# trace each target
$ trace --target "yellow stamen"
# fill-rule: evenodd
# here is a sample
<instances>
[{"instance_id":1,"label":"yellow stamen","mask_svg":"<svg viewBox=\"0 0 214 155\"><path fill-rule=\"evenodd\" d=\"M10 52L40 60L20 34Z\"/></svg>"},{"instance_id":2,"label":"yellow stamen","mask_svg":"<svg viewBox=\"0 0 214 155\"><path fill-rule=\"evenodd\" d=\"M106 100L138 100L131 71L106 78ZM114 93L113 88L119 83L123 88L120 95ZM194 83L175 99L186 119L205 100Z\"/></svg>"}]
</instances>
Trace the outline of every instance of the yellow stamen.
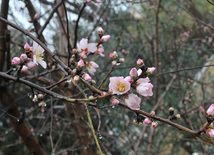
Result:
<instances>
[{"instance_id":1,"label":"yellow stamen","mask_svg":"<svg viewBox=\"0 0 214 155\"><path fill-rule=\"evenodd\" d=\"M128 87L124 84L126 83L120 82L122 81L117 80L117 84L116 87L117 91L122 92L124 92L127 88Z\"/></svg>"},{"instance_id":2,"label":"yellow stamen","mask_svg":"<svg viewBox=\"0 0 214 155\"><path fill-rule=\"evenodd\" d=\"M41 56L45 55L41 52L43 51L39 51L37 52L36 53L36 57L38 61L44 60L43 59L43 57Z\"/></svg>"}]
</instances>

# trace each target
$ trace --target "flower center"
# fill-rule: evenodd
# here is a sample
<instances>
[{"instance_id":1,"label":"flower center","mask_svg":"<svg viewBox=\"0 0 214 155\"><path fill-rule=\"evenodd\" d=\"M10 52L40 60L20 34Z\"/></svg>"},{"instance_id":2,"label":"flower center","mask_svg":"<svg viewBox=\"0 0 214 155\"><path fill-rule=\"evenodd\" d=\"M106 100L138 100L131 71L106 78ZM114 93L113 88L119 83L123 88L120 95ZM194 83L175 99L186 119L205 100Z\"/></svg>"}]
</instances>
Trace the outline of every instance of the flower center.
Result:
<instances>
[{"instance_id":1,"label":"flower center","mask_svg":"<svg viewBox=\"0 0 214 155\"><path fill-rule=\"evenodd\" d=\"M45 55L41 52L43 51L37 51L36 53L36 57L38 61L39 61L43 60L43 57L41 56Z\"/></svg>"},{"instance_id":2,"label":"flower center","mask_svg":"<svg viewBox=\"0 0 214 155\"><path fill-rule=\"evenodd\" d=\"M124 84L126 83L120 82L122 81L117 80L117 84L116 87L117 91L122 92L124 92L127 88L128 87Z\"/></svg>"},{"instance_id":3,"label":"flower center","mask_svg":"<svg viewBox=\"0 0 214 155\"><path fill-rule=\"evenodd\" d=\"M81 49L81 52L86 53L88 52L88 48L84 48L86 49Z\"/></svg>"}]
</instances>

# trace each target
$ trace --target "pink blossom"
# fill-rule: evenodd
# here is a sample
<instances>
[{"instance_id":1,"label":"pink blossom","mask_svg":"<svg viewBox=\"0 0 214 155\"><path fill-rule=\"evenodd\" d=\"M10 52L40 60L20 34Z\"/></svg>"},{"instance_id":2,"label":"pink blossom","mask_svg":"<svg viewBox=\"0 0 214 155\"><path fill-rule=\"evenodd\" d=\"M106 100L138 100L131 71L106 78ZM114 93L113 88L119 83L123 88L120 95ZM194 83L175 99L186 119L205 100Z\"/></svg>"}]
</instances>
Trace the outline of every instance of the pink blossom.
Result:
<instances>
[{"instance_id":1,"label":"pink blossom","mask_svg":"<svg viewBox=\"0 0 214 155\"><path fill-rule=\"evenodd\" d=\"M105 55L103 54L105 50L102 48L98 48L96 52L97 55L98 53L101 57L105 57Z\"/></svg>"},{"instance_id":2,"label":"pink blossom","mask_svg":"<svg viewBox=\"0 0 214 155\"><path fill-rule=\"evenodd\" d=\"M116 99L112 97L110 100L110 102L114 105L118 105L119 103L120 102Z\"/></svg>"},{"instance_id":3,"label":"pink blossom","mask_svg":"<svg viewBox=\"0 0 214 155\"><path fill-rule=\"evenodd\" d=\"M112 66L114 66L118 63L116 61L112 61Z\"/></svg>"},{"instance_id":4,"label":"pink blossom","mask_svg":"<svg viewBox=\"0 0 214 155\"><path fill-rule=\"evenodd\" d=\"M87 54L85 53L81 53L80 56L82 59L86 59L87 58Z\"/></svg>"},{"instance_id":5,"label":"pink blossom","mask_svg":"<svg viewBox=\"0 0 214 155\"><path fill-rule=\"evenodd\" d=\"M144 120L144 124L149 125L151 122L152 121L148 118L145 118Z\"/></svg>"},{"instance_id":6,"label":"pink blossom","mask_svg":"<svg viewBox=\"0 0 214 155\"><path fill-rule=\"evenodd\" d=\"M144 61L142 59L138 59L137 61L137 65L140 67L142 67L144 65Z\"/></svg>"},{"instance_id":7,"label":"pink blossom","mask_svg":"<svg viewBox=\"0 0 214 155\"><path fill-rule=\"evenodd\" d=\"M85 72L82 76L83 79L87 81L91 81L93 79L86 73Z\"/></svg>"},{"instance_id":8,"label":"pink blossom","mask_svg":"<svg viewBox=\"0 0 214 155\"><path fill-rule=\"evenodd\" d=\"M214 129L207 129L206 132L206 134L212 138L214 138Z\"/></svg>"},{"instance_id":9,"label":"pink blossom","mask_svg":"<svg viewBox=\"0 0 214 155\"><path fill-rule=\"evenodd\" d=\"M108 35L104 35L106 36L102 36L100 40L101 43L107 42L110 38L112 36Z\"/></svg>"},{"instance_id":10,"label":"pink blossom","mask_svg":"<svg viewBox=\"0 0 214 155\"><path fill-rule=\"evenodd\" d=\"M84 39L81 39L79 43L77 43L78 50L82 52L89 53L89 52L93 53L96 52L97 48L97 47L95 43L88 43L88 39L82 38Z\"/></svg>"},{"instance_id":11,"label":"pink blossom","mask_svg":"<svg viewBox=\"0 0 214 155\"><path fill-rule=\"evenodd\" d=\"M147 67L146 73L149 75L153 73L156 69L155 67L149 67L148 69Z\"/></svg>"},{"instance_id":12,"label":"pink blossom","mask_svg":"<svg viewBox=\"0 0 214 155\"><path fill-rule=\"evenodd\" d=\"M96 73L96 68L97 68L100 66L93 61L90 61L86 63L86 68L90 74L94 75L95 71Z\"/></svg>"},{"instance_id":13,"label":"pink blossom","mask_svg":"<svg viewBox=\"0 0 214 155\"><path fill-rule=\"evenodd\" d=\"M29 69L32 69L36 67L36 63L32 61L30 61L26 64Z\"/></svg>"},{"instance_id":14,"label":"pink blossom","mask_svg":"<svg viewBox=\"0 0 214 155\"><path fill-rule=\"evenodd\" d=\"M157 126L157 122L152 122L151 125L152 127L156 127Z\"/></svg>"},{"instance_id":15,"label":"pink blossom","mask_svg":"<svg viewBox=\"0 0 214 155\"><path fill-rule=\"evenodd\" d=\"M12 64L15 65L19 65L21 61L21 59L17 57L14 57L12 60Z\"/></svg>"},{"instance_id":16,"label":"pink blossom","mask_svg":"<svg viewBox=\"0 0 214 155\"><path fill-rule=\"evenodd\" d=\"M98 30L98 34L102 35L104 31L102 27L99 27Z\"/></svg>"},{"instance_id":17,"label":"pink blossom","mask_svg":"<svg viewBox=\"0 0 214 155\"><path fill-rule=\"evenodd\" d=\"M83 59L80 59L77 64L77 68L80 69L82 69L84 67L84 63Z\"/></svg>"},{"instance_id":18,"label":"pink blossom","mask_svg":"<svg viewBox=\"0 0 214 155\"><path fill-rule=\"evenodd\" d=\"M207 113L208 117L213 117L214 115L214 104L211 104L211 105L208 109L206 113Z\"/></svg>"},{"instance_id":19,"label":"pink blossom","mask_svg":"<svg viewBox=\"0 0 214 155\"><path fill-rule=\"evenodd\" d=\"M74 81L77 82L79 81L79 76L77 75L74 76Z\"/></svg>"},{"instance_id":20,"label":"pink blossom","mask_svg":"<svg viewBox=\"0 0 214 155\"><path fill-rule=\"evenodd\" d=\"M121 63L125 62L125 58L120 58L119 61Z\"/></svg>"},{"instance_id":21,"label":"pink blossom","mask_svg":"<svg viewBox=\"0 0 214 155\"><path fill-rule=\"evenodd\" d=\"M127 76L127 78L126 76L124 80L128 81L128 82L132 83L133 81L131 77L132 76Z\"/></svg>"},{"instance_id":22,"label":"pink blossom","mask_svg":"<svg viewBox=\"0 0 214 155\"><path fill-rule=\"evenodd\" d=\"M109 89L112 89L113 90L113 94L121 95L127 93L130 89L130 83L123 78L125 77L110 77Z\"/></svg>"},{"instance_id":23,"label":"pink blossom","mask_svg":"<svg viewBox=\"0 0 214 155\"><path fill-rule=\"evenodd\" d=\"M39 18L39 14L37 12L34 16L34 20L38 20Z\"/></svg>"},{"instance_id":24,"label":"pink blossom","mask_svg":"<svg viewBox=\"0 0 214 155\"><path fill-rule=\"evenodd\" d=\"M136 68L132 68L130 71L129 75L130 75L132 79L136 79L138 77L138 73Z\"/></svg>"},{"instance_id":25,"label":"pink blossom","mask_svg":"<svg viewBox=\"0 0 214 155\"><path fill-rule=\"evenodd\" d=\"M137 80L136 85L137 85L136 87L136 91L141 95L145 97L152 96L153 94L152 90L153 86L151 83L148 82L150 81L148 77L146 78L141 78Z\"/></svg>"},{"instance_id":26,"label":"pink blossom","mask_svg":"<svg viewBox=\"0 0 214 155\"><path fill-rule=\"evenodd\" d=\"M24 65L23 65L21 70L22 72L26 72L28 69L28 67Z\"/></svg>"},{"instance_id":27,"label":"pink blossom","mask_svg":"<svg viewBox=\"0 0 214 155\"><path fill-rule=\"evenodd\" d=\"M28 58L26 54L21 54L20 58L21 58L22 61L26 61Z\"/></svg>"},{"instance_id":28,"label":"pink blossom","mask_svg":"<svg viewBox=\"0 0 214 155\"><path fill-rule=\"evenodd\" d=\"M131 93L132 94L128 94L124 96L124 99L128 107L134 110L136 110L140 109L141 98L136 95Z\"/></svg>"},{"instance_id":29,"label":"pink blossom","mask_svg":"<svg viewBox=\"0 0 214 155\"><path fill-rule=\"evenodd\" d=\"M28 43L25 43L24 48L26 52L30 51L30 47Z\"/></svg>"}]
</instances>

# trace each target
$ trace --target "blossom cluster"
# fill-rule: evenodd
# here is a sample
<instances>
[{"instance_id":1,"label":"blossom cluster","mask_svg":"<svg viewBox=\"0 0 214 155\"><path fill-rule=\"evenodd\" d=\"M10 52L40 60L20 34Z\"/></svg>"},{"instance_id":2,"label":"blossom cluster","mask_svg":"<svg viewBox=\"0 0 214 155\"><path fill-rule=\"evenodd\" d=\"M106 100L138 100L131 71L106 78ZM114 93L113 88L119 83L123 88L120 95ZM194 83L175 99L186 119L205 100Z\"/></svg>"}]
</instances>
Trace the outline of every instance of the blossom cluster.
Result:
<instances>
[{"instance_id":1,"label":"blossom cluster","mask_svg":"<svg viewBox=\"0 0 214 155\"><path fill-rule=\"evenodd\" d=\"M99 43L88 43L88 39L83 38L77 44L77 49L73 49L73 53L70 59L71 67L73 69L73 73L77 75L74 76L74 81L76 82L79 80L80 76L85 80L88 81L92 81L92 79L90 75L94 75L94 72L95 74L97 68L99 68L99 66L96 62L92 61L87 61L87 58L91 55L98 55L102 57L105 57L104 52L105 51L102 45L105 42L109 40L111 36L109 35L103 35L104 31L101 27L99 27L97 32L98 32L100 38L98 42ZM88 72L89 73L84 72L83 73L84 66Z\"/></svg>"},{"instance_id":2,"label":"blossom cluster","mask_svg":"<svg viewBox=\"0 0 214 155\"><path fill-rule=\"evenodd\" d=\"M32 69L36 67L36 65L40 64L43 68L46 68L47 66L46 62L43 59L43 55L44 49L34 41L33 42L33 46L29 46L29 44L27 43L24 45L25 53L21 54L21 56L19 57L15 57L13 58L11 64L17 67L21 67L21 71L24 72L28 70L28 69Z\"/></svg>"},{"instance_id":3,"label":"blossom cluster","mask_svg":"<svg viewBox=\"0 0 214 155\"><path fill-rule=\"evenodd\" d=\"M145 97L148 97L153 95L153 94L152 90L153 86L150 82L148 75L155 71L156 68L155 67L147 68L145 70L145 66L143 60L139 59L137 60L137 64L140 68L138 71L136 68L132 68L130 71L129 76L128 76L124 78L123 76L119 77L110 77L109 90L112 94L121 95L123 95L123 97L128 107L134 110L136 110L140 109L141 98L136 95L137 94L129 93L129 92L131 88L135 89L136 92L141 95ZM112 54L112 57L115 57L113 56L117 54Z\"/></svg>"}]
</instances>

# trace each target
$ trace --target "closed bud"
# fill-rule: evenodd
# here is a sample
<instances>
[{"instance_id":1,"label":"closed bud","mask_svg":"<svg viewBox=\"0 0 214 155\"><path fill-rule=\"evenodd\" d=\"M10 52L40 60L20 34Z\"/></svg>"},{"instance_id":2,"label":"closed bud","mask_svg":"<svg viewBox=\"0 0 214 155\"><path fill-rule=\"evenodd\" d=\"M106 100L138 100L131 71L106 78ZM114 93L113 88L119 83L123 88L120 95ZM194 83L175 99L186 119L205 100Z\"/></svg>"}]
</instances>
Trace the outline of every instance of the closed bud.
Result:
<instances>
[{"instance_id":1,"label":"closed bud","mask_svg":"<svg viewBox=\"0 0 214 155\"><path fill-rule=\"evenodd\" d=\"M212 138L214 138L214 129L207 129L206 132L206 134Z\"/></svg>"},{"instance_id":2,"label":"closed bud","mask_svg":"<svg viewBox=\"0 0 214 155\"><path fill-rule=\"evenodd\" d=\"M175 108L171 107L169 109L169 114L172 115L174 114L174 109Z\"/></svg>"},{"instance_id":3,"label":"closed bud","mask_svg":"<svg viewBox=\"0 0 214 155\"><path fill-rule=\"evenodd\" d=\"M37 95L39 99L43 99L44 97L44 95L43 94L39 94Z\"/></svg>"},{"instance_id":4,"label":"closed bud","mask_svg":"<svg viewBox=\"0 0 214 155\"><path fill-rule=\"evenodd\" d=\"M12 64L15 65L19 65L21 61L21 59L17 57L14 57L12 60Z\"/></svg>"},{"instance_id":5,"label":"closed bud","mask_svg":"<svg viewBox=\"0 0 214 155\"><path fill-rule=\"evenodd\" d=\"M87 54L84 52L83 51L80 55L80 56L82 59L86 59L87 58Z\"/></svg>"},{"instance_id":6,"label":"closed bud","mask_svg":"<svg viewBox=\"0 0 214 155\"><path fill-rule=\"evenodd\" d=\"M95 80L91 80L92 85L93 84L96 84L96 81Z\"/></svg>"},{"instance_id":7,"label":"closed bud","mask_svg":"<svg viewBox=\"0 0 214 155\"><path fill-rule=\"evenodd\" d=\"M26 72L28 69L28 67L24 65L23 64L21 71L22 72Z\"/></svg>"},{"instance_id":8,"label":"closed bud","mask_svg":"<svg viewBox=\"0 0 214 155\"><path fill-rule=\"evenodd\" d=\"M130 75L132 79L136 79L138 77L138 73L136 68L132 68L130 71L129 75Z\"/></svg>"},{"instance_id":9,"label":"closed bud","mask_svg":"<svg viewBox=\"0 0 214 155\"><path fill-rule=\"evenodd\" d=\"M153 127L155 127L159 124L156 122L152 122L151 125Z\"/></svg>"},{"instance_id":10,"label":"closed bud","mask_svg":"<svg viewBox=\"0 0 214 155\"><path fill-rule=\"evenodd\" d=\"M90 97L89 95L89 99L93 99L95 97L91 95Z\"/></svg>"},{"instance_id":11,"label":"closed bud","mask_svg":"<svg viewBox=\"0 0 214 155\"><path fill-rule=\"evenodd\" d=\"M74 76L74 81L77 82L78 82L80 77L77 75Z\"/></svg>"},{"instance_id":12,"label":"closed bud","mask_svg":"<svg viewBox=\"0 0 214 155\"><path fill-rule=\"evenodd\" d=\"M144 66L144 61L142 59L138 59L137 61L137 65L140 67Z\"/></svg>"},{"instance_id":13,"label":"closed bud","mask_svg":"<svg viewBox=\"0 0 214 155\"><path fill-rule=\"evenodd\" d=\"M87 81L91 81L93 79L88 75L90 74L84 73L82 76L83 79Z\"/></svg>"},{"instance_id":14,"label":"closed bud","mask_svg":"<svg viewBox=\"0 0 214 155\"><path fill-rule=\"evenodd\" d=\"M178 119L180 119L181 115L180 117L180 114L176 114L175 117Z\"/></svg>"},{"instance_id":15,"label":"closed bud","mask_svg":"<svg viewBox=\"0 0 214 155\"><path fill-rule=\"evenodd\" d=\"M151 122L152 121L148 118L145 118L144 120L144 124L149 125Z\"/></svg>"},{"instance_id":16,"label":"closed bud","mask_svg":"<svg viewBox=\"0 0 214 155\"><path fill-rule=\"evenodd\" d=\"M80 59L77 65L77 68L80 70L84 67L84 63L83 59Z\"/></svg>"},{"instance_id":17,"label":"closed bud","mask_svg":"<svg viewBox=\"0 0 214 155\"><path fill-rule=\"evenodd\" d=\"M150 112L151 116L155 116L155 111L152 111Z\"/></svg>"},{"instance_id":18,"label":"closed bud","mask_svg":"<svg viewBox=\"0 0 214 155\"><path fill-rule=\"evenodd\" d=\"M211 105L206 112L208 118L213 117L214 115L214 104L211 104Z\"/></svg>"},{"instance_id":19,"label":"closed bud","mask_svg":"<svg viewBox=\"0 0 214 155\"><path fill-rule=\"evenodd\" d=\"M120 58L119 61L121 63L125 62L125 58Z\"/></svg>"},{"instance_id":20,"label":"closed bud","mask_svg":"<svg viewBox=\"0 0 214 155\"><path fill-rule=\"evenodd\" d=\"M116 61L112 61L112 66L114 66L118 63Z\"/></svg>"},{"instance_id":21,"label":"closed bud","mask_svg":"<svg viewBox=\"0 0 214 155\"><path fill-rule=\"evenodd\" d=\"M104 30L102 29L104 28L100 27L98 29L98 33L99 35L103 35Z\"/></svg>"},{"instance_id":22,"label":"closed bud","mask_svg":"<svg viewBox=\"0 0 214 155\"><path fill-rule=\"evenodd\" d=\"M119 103L119 101L117 99L113 98L111 98L110 101L113 105L118 105Z\"/></svg>"},{"instance_id":23,"label":"closed bud","mask_svg":"<svg viewBox=\"0 0 214 155\"><path fill-rule=\"evenodd\" d=\"M30 47L28 43L25 43L24 48L26 52L29 52L30 51Z\"/></svg>"},{"instance_id":24,"label":"closed bud","mask_svg":"<svg viewBox=\"0 0 214 155\"><path fill-rule=\"evenodd\" d=\"M146 72L148 76L149 75L151 74L157 69L155 67L151 67L147 68Z\"/></svg>"},{"instance_id":25,"label":"closed bud","mask_svg":"<svg viewBox=\"0 0 214 155\"><path fill-rule=\"evenodd\" d=\"M108 35L104 35L106 36L102 36L100 40L100 44L101 43L107 42L110 38L112 36Z\"/></svg>"},{"instance_id":26,"label":"closed bud","mask_svg":"<svg viewBox=\"0 0 214 155\"><path fill-rule=\"evenodd\" d=\"M36 67L36 63L32 61L30 61L26 64L29 69L32 69Z\"/></svg>"},{"instance_id":27,"label":"closed bud","mask_svg":"<svg viewBox=\"0 0 214 155\"><path fill-rule=\"evenodd\" d=\"M39 18L39 14L37 12L34 16L34 20L38 20Z\"/></svg>"},{"instance_id":28,"label":"closed bud","mask_svg":"<svg viewBox=\"0 0 214 155\"><path fill-rule=\"evenodd\" d=\"M106 92L102 92L102 94L100 95L105 96L109 94Z\"/></svg>"},{"instance_id":29,"label":"closed bud","mask_svg":"<svg viewBox=\"0 0 214 155\"><path fill-rule=\"evenodd\" d=\"M78 69L74 69L72 70L73 74L76 74L77 70Z\"/></svg>"},{"instance_id":30,"label":"closed bud","mask_svg":"<svg viewBox=\"0 0 214 155\"><path fill-rule=\"evenodd\" d=\"M20 58L23 62L24 61L28 60L28 58L26 54L21 54Z\"/></svg>"}]
</instances>

